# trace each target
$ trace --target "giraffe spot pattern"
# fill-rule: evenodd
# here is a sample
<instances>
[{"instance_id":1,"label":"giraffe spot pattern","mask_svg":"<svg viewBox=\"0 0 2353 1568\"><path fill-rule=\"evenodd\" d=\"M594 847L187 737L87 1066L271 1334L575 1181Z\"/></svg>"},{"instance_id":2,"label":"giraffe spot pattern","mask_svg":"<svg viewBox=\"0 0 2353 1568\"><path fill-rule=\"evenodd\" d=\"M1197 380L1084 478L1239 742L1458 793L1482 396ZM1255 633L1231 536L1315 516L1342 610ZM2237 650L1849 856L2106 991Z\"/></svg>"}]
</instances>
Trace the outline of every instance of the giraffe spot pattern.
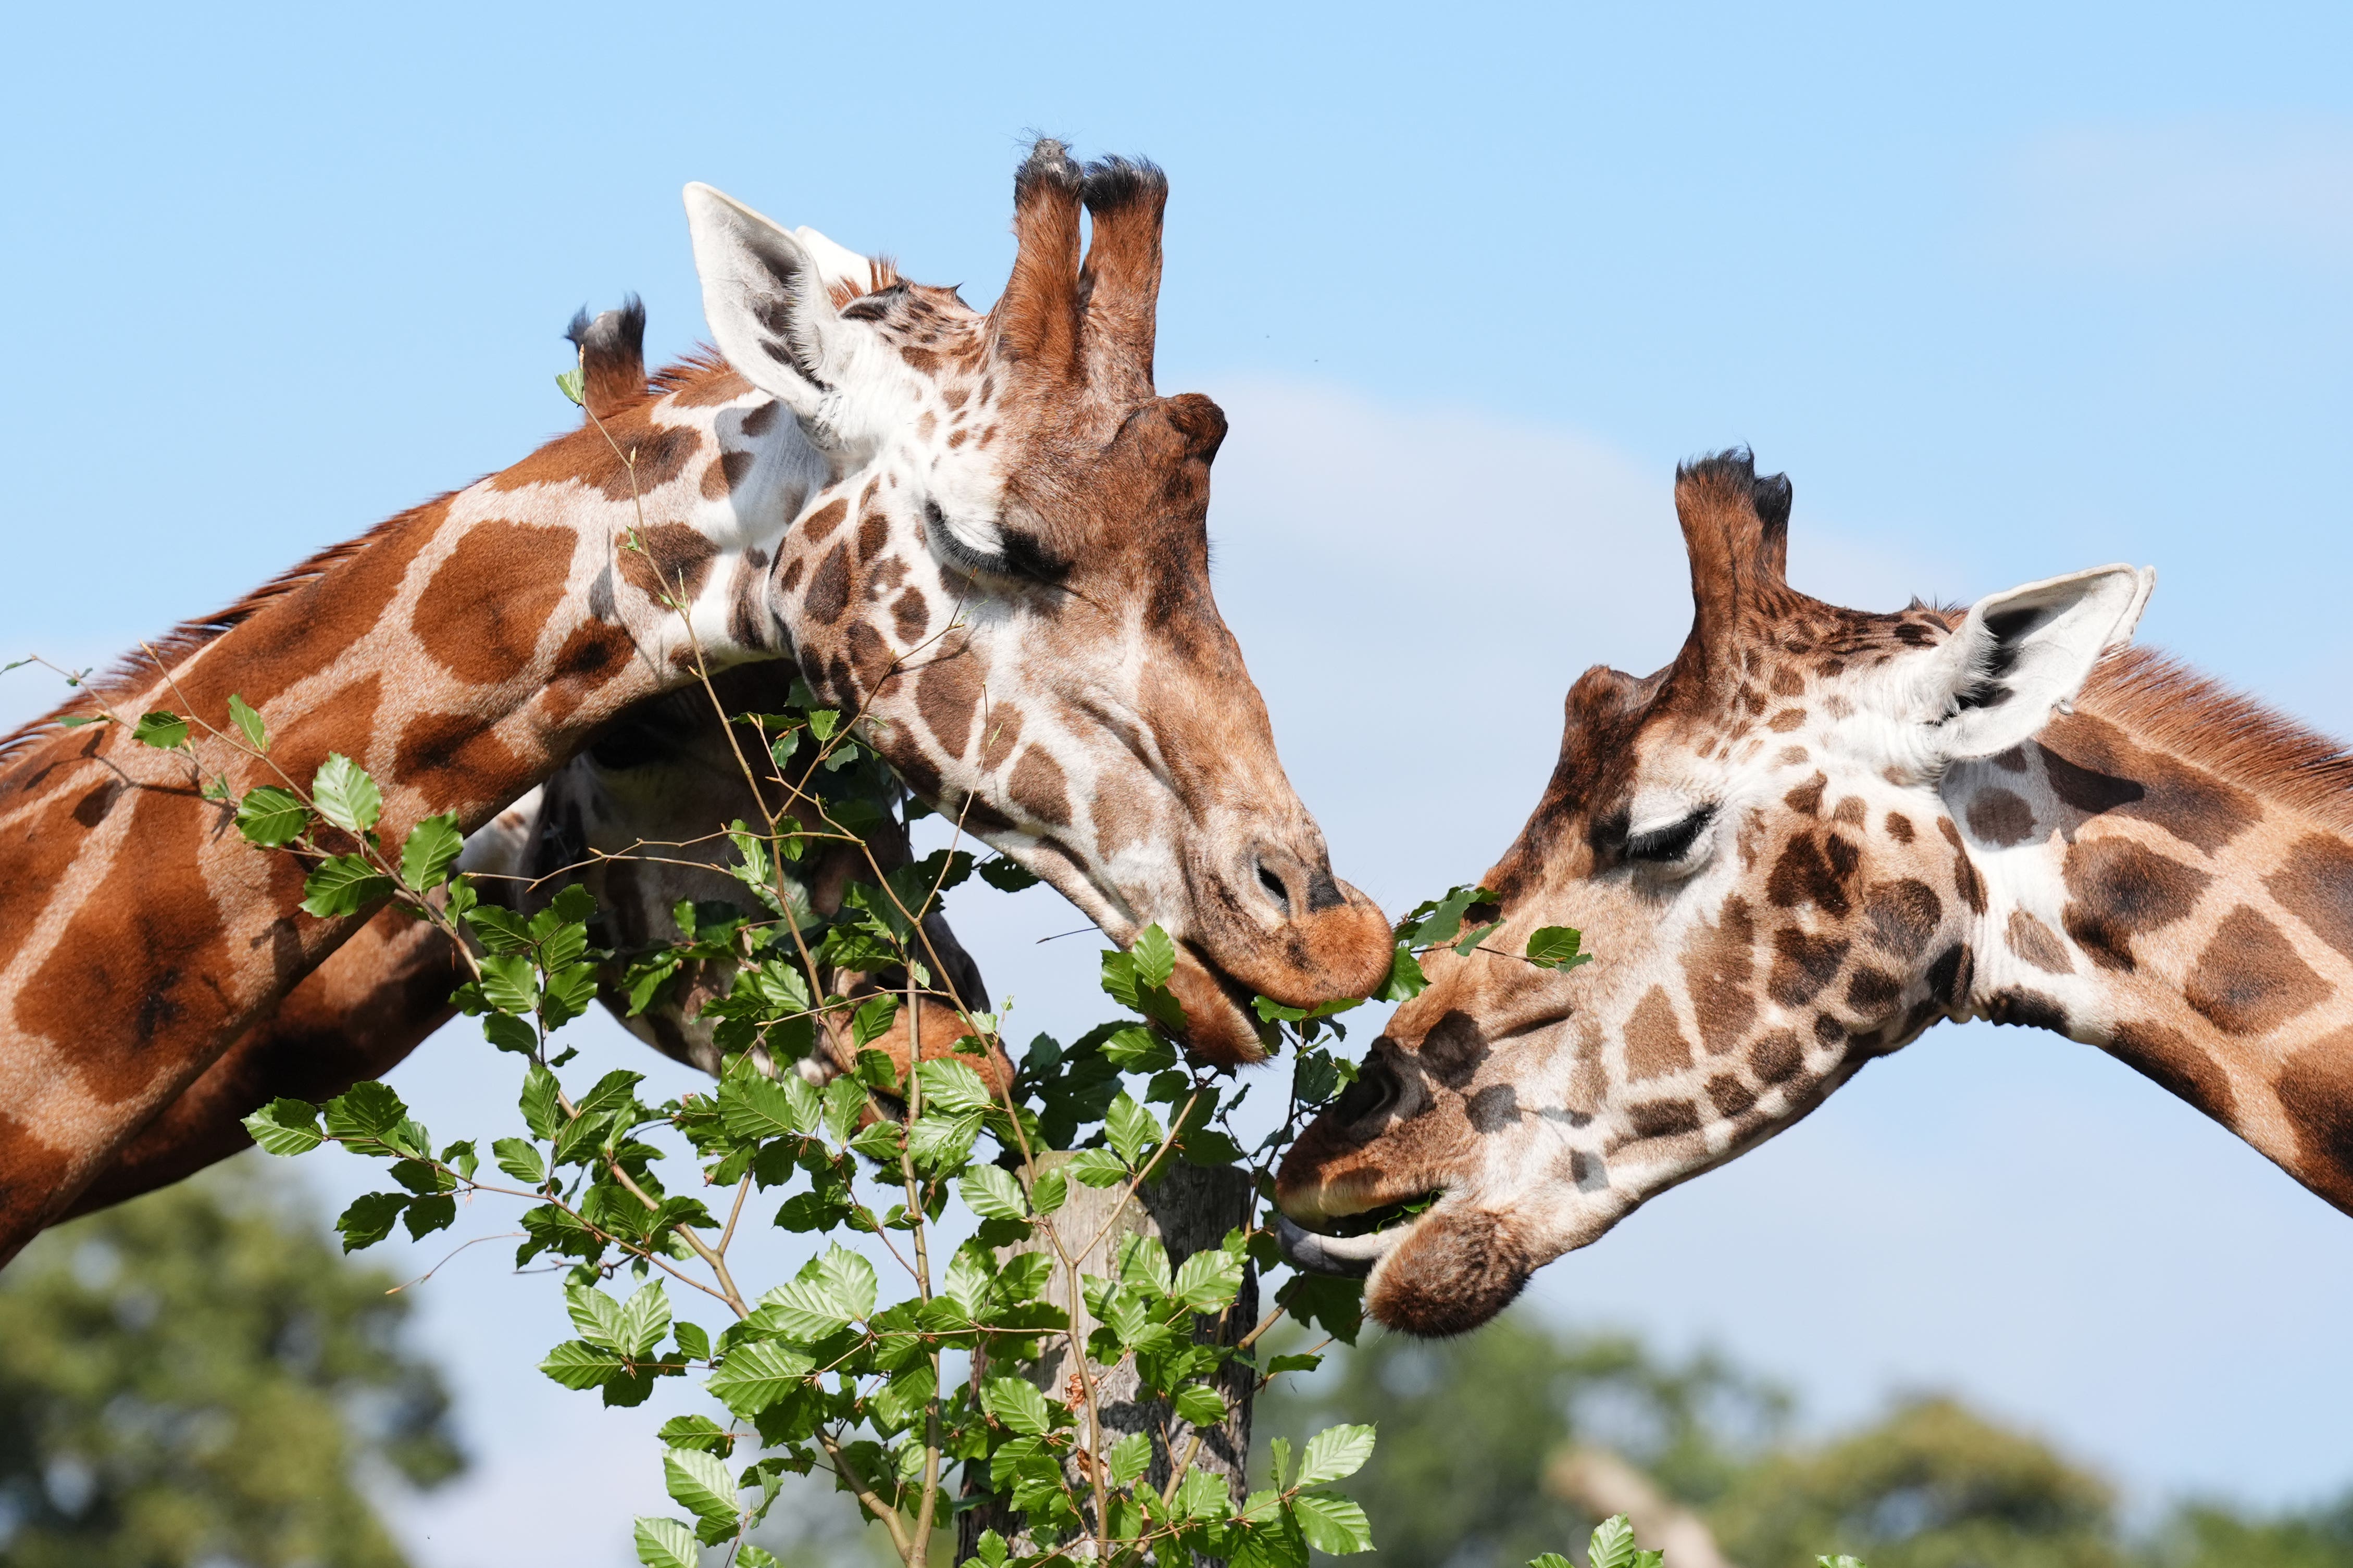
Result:
<instances>
[{"instance_id":1,"label":"giraffe spot pattern","mask_svg":"<svg viewBox=\"0 0 2353 1568\"><path fill-rule=\"evenodd\" d=\"M427 654L459 679L480 686L512 679L535 658L539 637L565 595L566 573L577 539L572 531L491 520L468 528L428 581L415 607L411 625Z\"/></svg>"},{"instance_id":2,"label":"giraffe spot pattern","mask_svg":"<svg viewBox=\"0 0 2353 1568\"><path fill-rule=\"evenodd\" d=\"M2339 1208L2353 1214L2353 1030L2342 1030L2302 1048L2285 1061L2274 1087L2296 1139L2300 1176Z\"/></svg>"},{"instance_id":3,"label":"giraffe spot pattern","mask_svg":"<svg viewBox=\"0 0 2353 1568\"><path fill-rule=\"evenodd\" d=\"M691 603L701 594L719 549L699 531L683 523L666 523L637 531L637 547L624 541L617 552L620 576L657 604L671 599Z\"/></svg>"},{"instance_id":4,"label":"giraffe spot pattern","mask_svg":"<svg viewBox=\"0 0 2353 1568\"><path fill-rule=\"evenodd\" d=\"M1957 828L1949 817L1940 816L1937 820L1938 829L1953 849L1955 890L1974 913L1984 914L1987 906L1983 884L1968 857Z\"/></svg>"},{"instance_id":5,"label":"giraffe spot pattern","mask_svg":"<svg viewBox=\"0 0 2353 1568\"><path fill-rule=\"evenodd\" d=\"M2053 794L2087 815L2109 814L2152 823L2211 857L2262 818L2262 805L2253 795L2167 754L2137 746L2116 728L2089 714L2077 714L2053 726L2037 743Z\"/></svg>"},{"instance_id":6,"label":"giraffe spot pattern","mask_svg":"<svg viewBox=\"0 0 2353 1568\"><path fill-rule=\"evenodd\" d=\"M2035 832L2035 820L2032 807L2023 797L2007 789L1994 788L1981 792L1968 805L1967 816L1970 832L1980 840L2004 848L2026 842Z\"/></svg>"},{"instance_id":7,"label":"giraffe spot pattern","mask_svg":"<svg viewBox=\"0 0 2353 1568\"><path fill-rule=\"evenodd\" d=\"M1903 814L1891 811L1884 820L1884 829L1890 837L1899 844L1909 844L1914 841L1915 831L1909 818Z\"/></svg>"},{"instance_id":8,"label":"giraffe spot pattern","mask_svg":"<svg viewBox=\"0 0 2353 1568\"><path fill-rule=\"evenodd\" d=\"M2126 973L2137 967L2131 939L2179 922L2191 912L2211 879L2205 873L2159 855L2133 841L2112 837L2080 838L2066 853L2062 876L2072 900L2062 910L2062 924L2067 934L2103 968Z\"/></svg>"},{"instance_id":9,"label":"giraffe spot pattern","mask_svg":"<svg viewBox=\"0 0 2353 1568\"><path fill-rule=\"evenodd\" d=\"M1867 941L1879 951L1907 962L1924 953L1942 921L1943 901L1929 885L1914 878L1873 883L1866 897L1863 928Z\"/></svg>"},{"instance_id":10,"label":"giraffe spot pattern","mask_svg":"<svg viewBox=\"0 0 2353 1568\"><path fill-rule=\"evenodd\" d=\"M1636 1005L1625 1027L1627 1073L1630 1081L1639 1082L1686 1071L1694 1061L1690 1044L1681 1032L1671 998L1663 987L1653 985Z\"/></svg>"},{"instance_id":11,"label":"giraffe spot pattern","mask_svg":"<svg viewBox=\"0 0 2353 1568\"><path fill-rule=\"evenodd\" d=\"M222 824L223 811L186 789L141 787L121 852L92 895L72 914L58 944L15 995L15 1016L26 1034L70 1047L82 1083L94 1098L111 1106L135 1097L157 1076L187 1059L185 1049L216 1035L233 1020L220 978L232 967L220 910L205 877L201 847ZM300 888L300 866L281 856L272 880ZM117 997L121 1005L92 1006L91 998Z\"/></svg>"},{"instance_id":12,"label":"giraffe spot pattern","mask_svg":"<svg viewBox=\"0 0 2353 1568\"><path fill-rule=\"evenodd\" d=\"M972 722L982 695L982 674L977 655L961 650L925 663L916 683L916 706L918 716L946 756L959 761L965 756L971 736Z\"/></svg>"},{"instance_id":13,"label":"giraffe spot pattern","mask_svg":"<svg viewBox=\"0 0 2353 1568\"><path fill-rule=\"evenodd\" d=\"M1833 920L1845 918L1852 906L1847 890L1847 877L1856 863L1854 846L1835 835L1829 835L1826 845L1809 834L1800 834L1788 840L1767 880L1766 894L1768 902L1780 909L1798 909L1810 904Z\"/></svg>"},{"instance_id":14,"label":"giraffe spot pattern","mask_svg":"<svg viewBox=\"0 0 2353 1568\"><path fill-rule=\"evenodd\" d=\"M800 526L807 544L813 546L823 543L848 516L848 501L837 497L814 511Z\"/></svg>"},{"instance_id":15,"label":"giraffe spot pattern","mask_svg":"<svg viewBox=\"0 0 2353 1568\"><path fill-rule=\"evenodd\" d=\"M1769 1086L1782 1083L1797 1076L1803 1065L1804 1048L1799 1037L1788 1029L1771 1031L1761 1037L1750 1046L1747 1055L1750 1068L1759 1081Z\"/></svg>"},{"instance_id":16,"label":"giraffe spot pattern","mask_svg":"<svg viewBox=\"0 0 2353 1568\"><path fill-rule=\"evenodd\" d=\"M1833 935L1812 936L1789 927L1777 932L1774 939L1775 957L1767 978L1767 994L1784 1006L1798 1007L1810 1002L1838 974L1852 946L1846 939Z\"/></svg>"},{"instance_id":17,"label":"giraffe spot pattern","mask_svg":"<svg viewBox=\"0 0 2353 1568\"><path fill-rule=\"evenodd\" d=\"M1010 799L1035 820L1057 826L1068 826L1071 816L1063 769L1043 750L1034 744L1024 751L1008 784Z\"/></svg>"},{"instance_id":18,"label":"giraffe spot pattern","mask_svg":"<svg viewBox=\"0 0 2353 1568\"><path fill-rule=\"evenodd\" d=\"M2074 973L2073 963L2060 937L2027 910L2013 910L2004 936L2008 946L2016 956L2036 968L2053 974Z\"/></svg>"},{"instance_id":19,"label":"giraffe spot pattern","mask_svg":"<svg viewBox=\"0 0 2353 1568\"><path fill-rule=\"evenodd\" d=\"M2155 1022L2124 1022L2116 1026L2106 1047L2109 1053L2171 1093L2228 1126L2236 1116L2236 1100L2223 1067L2176 1028Z\"/></svg>"},{"instance_id":20,"label":"giraffe spot pattern","mask_svg":"<svg viewBox=\"0 0 2353 1568\"><path fill-rule=\"evenodd\" d=\"M821 625L831 626L839 622L848 606L850 589L849 552L847 542L837 542L825 556L812 576L802 604L805 614Z\"/></svg>"},{"instance_id":21,"label":"giraffe spot pattern","mask_svg":"<svg viewBox=\"0 0 2353 1568\"><path fill-rule=\"evenodd\" d=\"M2184 994L2190 1006L2227 1033L2243 1035L2264 1033L2306 1011L2332 990L2302 959L2278 928L2258 912L2242 903L2220 923L2185 983Z\"/></svg>"},{"instance_id":22,"label":"giraffe spot pattern","mask_svg":"<svg viewBox=\"0 0 2353 1568\"><path fill-rule=\"evenodd\" d=\"M1703 1047L1712 1057L1730 1051L1746 1037L1755 1019L1757 1005L1753 991L1755 929L1747 902L1736 895L1727 899L1718 921L1686 946L1681 960Z\"/></svg>"},{"instance_id":23,"label":"giraffe spot pattern","mask_svg":"<svg viewBox=\"0 0 2353 1568\"><path fill-rule=\"evenodd\" d=\"M2288 851L2281 868L2265 879L2264 886L2280 905L2337 952L2353 959L2353 847L2332 835L2315 833L2301 837Z\"/></svg>"},{"instance_id":24,"label":"giraffe spot pattern","mask_svg":"<svg viewBox=\"0 0 2353 1568\"><path fill-rule=\"evenodd\" d=\"M2013 988L1995 995L1987 1007L1989 1020L1996 1025L2038 1028L2065 1035L2068 1027L2068 1017L2063 1006L2052 997L2035 991Z\"/></svg>"}]
</instances>

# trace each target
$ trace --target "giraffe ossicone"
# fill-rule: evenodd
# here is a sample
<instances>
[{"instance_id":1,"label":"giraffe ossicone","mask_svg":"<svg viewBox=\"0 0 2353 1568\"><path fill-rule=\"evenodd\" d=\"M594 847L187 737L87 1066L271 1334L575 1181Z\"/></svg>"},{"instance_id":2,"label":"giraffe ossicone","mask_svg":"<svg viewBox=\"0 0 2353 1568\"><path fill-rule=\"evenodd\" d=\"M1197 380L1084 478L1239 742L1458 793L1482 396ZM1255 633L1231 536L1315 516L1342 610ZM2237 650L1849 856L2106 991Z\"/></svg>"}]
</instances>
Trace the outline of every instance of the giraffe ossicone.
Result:
<instances>
[{"instance_id":1,"label":"giraffe ossicone","mask_svg":"<svg viewBox=\"0 0 2353 1568\"><path fill-rule=\"evenodd\" d=\"M1229 1062L1260 1054L1249 991L1298 1005L1368 993L1387 973L1389 935L1377 909L1332 876L1321 834L1282 774L1261 700L1211 599L1207 565L1208 471L1224 421L1205 397L1159 397L1150 378L1165 183L1150 166L1109 160L1082 172L1058 143L1040 142L1017 174L1014 277L989 313L760 219L700 186L689 190L690 226L713 334L731 361L691 360L512 467L329 549L220 614L185 626L0 748L0 1259L53 1218L125 1142L360 927L361 915L323 921L301 914L301 867L245 846L181 756L136 745L124 724L62 728L59 719L169 709L221 727L232 693L260 709L273 740L267 762L214 748L233 793L312 773L332 752L357 760L382 784L386 840L444 811L472 830L554 770L625 708L694 680L697 668L792 658L824 700L849 710L917 794L1050 880L1119 941L1156 921L1181 943L1176 981L1197 1052Z\"/></svg>"},{"instance_id":2,"label":"giraffe ossicone","mask_svg":"<svg viewBox=\"0 0 2353 1568\"><path fill-rule=\"evenodd\" d=\"M2107 566L1995 595L1968 610L1851 611L1798 594L1785 582L1790 488L1736 452L1679 469L1675 499L1693 572L1694 627L1672 665L1644 679L1597 666L1569 691L1561 753L1539 805L1486 882L1504 921L1482 952L1434 954L1426 992L1398 1009L1351 1089L1306 1131L1278 1181L1293 1253L1309 1266L1368 1272L1367 1308L1387 1324L1427 1335L1461 1331L1493 1317L1543 1263L1594 1240L1650 1196L1736 1156L1807 1113L1856 1071L1945 1017L2034 1025L2101 1047L2208 1112L2335 1206L2353 1214L2353 767L2344 750L2127 643L2154 574ZM1577 927L1594 962L1565 973L1515 957L1539 928ZM1383 1229L1384 1211L1436 1195L1416 1216Z\"/></svg>"}]
</instances>

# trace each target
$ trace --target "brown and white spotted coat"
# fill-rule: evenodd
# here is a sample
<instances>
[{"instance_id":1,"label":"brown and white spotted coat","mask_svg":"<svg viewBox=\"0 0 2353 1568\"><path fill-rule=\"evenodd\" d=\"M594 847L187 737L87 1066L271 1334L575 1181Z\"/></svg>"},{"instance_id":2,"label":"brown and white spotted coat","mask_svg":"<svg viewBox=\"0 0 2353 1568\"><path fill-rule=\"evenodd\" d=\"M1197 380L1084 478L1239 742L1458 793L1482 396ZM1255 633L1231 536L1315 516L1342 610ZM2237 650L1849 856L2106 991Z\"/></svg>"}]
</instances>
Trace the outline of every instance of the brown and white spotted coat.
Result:
<instances>
[{"instance_id":1,"label":"brown and white spotted coat","mask_svg":"<svg viewBox=\"0 0 2353 1568\"><path fill-rule=\"evenodd\" d=\"M722 1058L700 1008L727 980L699 963L672 981L643 1012L631 1015L624 975L629 960L679 939L672 911L681 900L744 905L748 895L721 867L733 852L717 829L736 819L756 822L761 806L700 687L636 704L553 777L469 837L462 863L486 898L528 913L575 881L589 888L599 904L593 942L616 953L600 987L603 1005L626 1029L678 1061L716 1074ZM386 910L321 963L121 1149L61 1218L91 1212L174 1182L252 1145L242 1118L280 1095L322 1102L361 1080L385 1076L456 1015L448 998L464 976L453 945L428 923ZM925 920L926 967L938 969L919 1023L905 1009L872 1044L904 1071L919 1045L925 1057L943 1056L965 1031L959 1008L986 1009L988 996L978 969L940 912ZM903 833L891 826L861 844L821 843L782 869L810 914L831 919L848 884L886 875L912 858ZM786 666L751 665L720 674L713 684L733 711L765 711L782 705ZM799 1070L822 1084L854 1060L854 1043L838 1018ZM830 974L828 988L856 1002L880 989L905 990L902 970ZM977 1065L995 1085L1010 1081L1013 1068L999 1048Z\"/></svg>"},{"instance_id":2,"label":"brown and white spotted coat","mask_svg":"<svg viewBox=\"0 0 2353 1568\"><path fill-rule=\"evenodd\" d=\"M1332 880L1320 836L1283 779L1259 699L1208 597L1202 511L1214 412L1202 399L1157 399L1146 376L1163 185L1121 163L1093 182L1045 142L1018 176L1016 275L989 316L956 311L953 345L911 342L913 289L879 289L821 236L786 233L701 185L688 190L689 218L712 330L729 358L670 371L638 405L322 554L218 616L180 629L144 661L90 693L121 714L165 707L221 724L232 692L263 710L284 771L305 780L331 751L356 758L384 784L388 834L444 810L475 828L559 765L623 707L690 680L697 647L716 667L794 654L826 691L864 700L883 754L1123 936L1154 920L1185 941L1198 1045L1230 1060L1255 1047L1233 981L1298 1001L1368 990L1387 942L1377 910ZM0 745L0 1259L62 1209L121 1145L363 922L301 915L301 867L246 847L177 758L135 745L121 727L40 724ZM1076 250L1083 200L1099 204L1085 278ZM1141 823L1155 848L1129 850L1113 821ZM928 721L917 689L934 665L965 669L938 677ZM954 392L987 421L948 428ZM275 775L235 762L239 792ZM946 507L964 534L924 521Z\"/></svg>"},{"instance_id":3,"label":"brown and white spotted coat","mask_svg":"<svg viewBox=\"0 0 2353 1568\"><path fill-rule=\"evenodd\" d=\"M1569 694L1562 752L1543 803L1487 880L1504 924L1482 952L1434 961L1428 991L1398 1011L1358 1086L1303 1137L1281 1175L1284 1208L1311 1227L1439 1190L1428 1214L1400 1229L1335 1239L1293 1231L1300 1256L1329 1267L1372 1265L1368 1302L1383 1321L1424 1334L1463 1331L1497 1312L1541 1263L1595 1239L1648 1197L1743 1152L1803 1115L1862 1067L1944 1018L1984 1018L2054 1029L2107 1050L2229 1126L2330 1203L2353 1213L2353 778L2339 749L2154 657L2124 648L2151 577L2116 566L1997 595L1968 611L1866 615L1808 599L1785 584L1787 480L1756 479L1745 455L1699 463L1679 475L1677 498L1693 566L1696 624L1675 664L1645 679L1596 668ZM1596 962L1564 975L1508 957L1545 925L1579 927Z\"/></svg>"}]
</instances>

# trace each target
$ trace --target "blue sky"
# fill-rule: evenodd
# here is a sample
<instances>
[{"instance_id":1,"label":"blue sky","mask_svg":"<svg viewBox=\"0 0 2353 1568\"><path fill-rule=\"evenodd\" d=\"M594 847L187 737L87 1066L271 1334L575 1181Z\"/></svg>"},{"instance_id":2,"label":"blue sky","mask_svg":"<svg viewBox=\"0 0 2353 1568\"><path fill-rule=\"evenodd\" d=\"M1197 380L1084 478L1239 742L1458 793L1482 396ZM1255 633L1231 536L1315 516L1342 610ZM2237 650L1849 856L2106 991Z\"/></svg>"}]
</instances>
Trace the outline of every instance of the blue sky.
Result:
<instances>
[{"instance_id":1,"label":"blue sky","mask_svg":"<svg viewBox=\"0 0 2353 1568\"><path fill-rule=\"evenodd\" d=\"M1235 420L1213 507L1221 599L1267 694L1288 763L1349 875L1393 906L1477 872L1510 840L1543 782L1567 682L1595 659L1646 669L1672 650L1687 614L1667 488L1677 457L1743 440L1794 478L1799 585L1879 608L1915 593L1955 599L2111 559L2158 564L2161 581L2142 634L2337 733L2353 733L2353 641L2337 607L2353 546L2344 456L2353 420L2353 16L2340 7L1815 9L1767 18L1706 7L1222 7L1083 11L799 7L738 13L480 6L224 14L46 7L13 25L0 163L17 217L0 261L14 369L0 388L12 455L0 643L86 663L227 599L313 548L519 457L569 414L550 387L571 310L640 290L665 353L702 331L677 191L695 178L986 301L1005 274L1010 171L1028 131L1158 159L1172 174L1161 384L1218 395ZM2189 1487L2287 1501L2353 1481L2348 1222L2137 1078L2053 1037L1946 1028L1868 1074L1789 1137L1657 1203L1590 1252L1547 1269L1532 1309L1724 1344L1799 1385L1822 1420L1863 1414L1893 1388L1951 1385L2055 1437L2145 1497ZM588 1519L523 1527L500 1503L570 1453L633 1488L651 1470L645 1430L494 1368L561 1335L540 1289L504 1279L481 1247L427 1288L425 1321L458 1364L493 1380L471 1416L481 1479L410 1521L430 1564L486 1562L541 1527L595 1559L625 1561L622 1534ZM1042 890L962 918L993 982L1045 1027L1092 1017L1085 942L1034 943L1077 921ZM401 1080L451 1135L509 1103L458 1037L435 1042ZM24 670L0 681L0 712L29 712L52 690Z\"/></svg>"}]
</instances>

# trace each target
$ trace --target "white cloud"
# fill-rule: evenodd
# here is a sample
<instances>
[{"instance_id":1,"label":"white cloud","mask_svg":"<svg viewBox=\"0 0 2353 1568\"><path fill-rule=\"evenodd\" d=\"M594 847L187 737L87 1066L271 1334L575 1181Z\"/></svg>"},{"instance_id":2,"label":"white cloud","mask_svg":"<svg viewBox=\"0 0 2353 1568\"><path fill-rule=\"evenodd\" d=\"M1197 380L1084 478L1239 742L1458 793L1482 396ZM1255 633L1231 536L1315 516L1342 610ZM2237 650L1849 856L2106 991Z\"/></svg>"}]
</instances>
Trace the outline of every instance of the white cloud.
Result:
<instances>
[{"instance_id":1,"label":"white cloud","mask_svg":"<svg viewBox=\"0 0 2353 1568\"><path fill-rule=\"evenodd\" d=\"M2253 122L2200 121L2132 126L2086 127L2049 133L2021 147L1997 173L1988 238L1998 250L2024 258L2137 270L2226 258L2259 258L2333 266L2353 260L2353 126L2339 121Z\"/></svg>"}]
</instances>

